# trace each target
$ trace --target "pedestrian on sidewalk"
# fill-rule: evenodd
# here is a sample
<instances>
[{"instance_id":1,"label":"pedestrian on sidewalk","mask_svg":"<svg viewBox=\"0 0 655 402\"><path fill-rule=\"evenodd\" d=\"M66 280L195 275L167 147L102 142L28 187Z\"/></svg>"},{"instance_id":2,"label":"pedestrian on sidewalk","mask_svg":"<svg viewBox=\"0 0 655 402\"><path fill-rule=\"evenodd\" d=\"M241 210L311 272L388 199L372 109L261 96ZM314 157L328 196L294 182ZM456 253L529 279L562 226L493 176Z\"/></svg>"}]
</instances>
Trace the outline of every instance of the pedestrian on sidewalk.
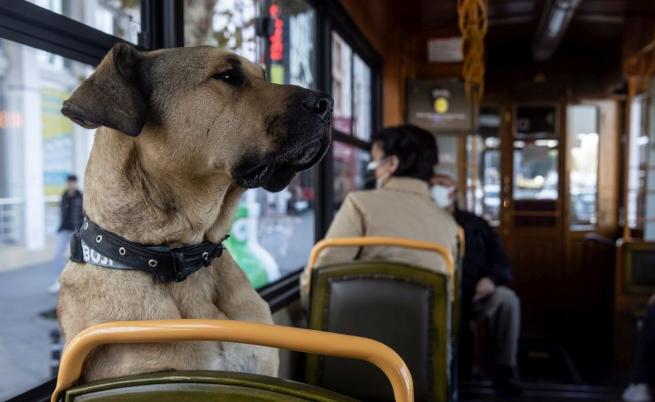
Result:
<instances>
[{"instance_id":1,"label":"pedestrian on sidewalk","mask_svg":"<svg viewBox=\"0 0 655 402\"><path fill-rule=\"evenodd\" d=\"M57 243L54 260L55 268L58 274L55 282L48 288L48 292L56 294L59 290L59 284L58 277L66 263L68 258L67 253L71 236L81 225L83 221L83 197L78 188L77 176L73 175L67 176L66 190L62 196L60 204L61 218L61 223L58 229L57 236Z\"/></svg>"}]
</instances>

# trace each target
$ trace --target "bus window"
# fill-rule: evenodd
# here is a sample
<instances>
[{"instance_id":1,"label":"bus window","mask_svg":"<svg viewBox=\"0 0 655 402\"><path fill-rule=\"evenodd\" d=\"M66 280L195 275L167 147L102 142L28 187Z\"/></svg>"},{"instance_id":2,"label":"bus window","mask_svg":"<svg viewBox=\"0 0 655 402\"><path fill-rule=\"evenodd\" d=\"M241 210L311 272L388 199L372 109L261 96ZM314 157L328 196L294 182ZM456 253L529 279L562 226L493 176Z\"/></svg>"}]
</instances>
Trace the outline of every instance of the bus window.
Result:
<instances>
[{"instance_id":1,"label":"bus window","mask_svg":"<svg viewBox=\"0 0 655 402\"><path fill-rule=\"evenodd\" d=\"M629 133L630 137L628 179L628 225L633 231L632 235L637 238L642 238L648 241L655 241L655 152L651 151L655 138L655 105L652 95L655 88L652 88L650 93L635 97L631 105L630 128Z\"/></svg>"},{"instance_id":2,"label":"bus window","mask_svg":"<svg viewBox=\"0 0 655 402\"><path fill-rule=\"evenodd\" d=\"M477 150L477 183L470 183L469 188L474 188L473 203L475 212L480 213L491 225L499 225L501 199L500 195L501 187L500 127L501 123L499 112L497 108L483 107L480 111L478 122L479 137L469 136L467 146L469 154L474 150L473 141ZM471 181L473 167L469 159L469 169L468 176Z\"/></svg>"},{"instance_id":3,"label":"bus window","mask_svg":"<svg viewBox=\"0 0 655 402\"><path fill-rule=\"evenodd\" d=\"M597 106L585 105L568 106L567 113L567 124L569 151L569 180L570 224L572 229L588 227L597 223L597 197L599 136L598 132L599 112Z\"/></svg>"},{"instance_id":4,"label":"bus window","mask_svg":"<svg viewBox=\"0 0 655 402\"><path fill-rule=\"evenodd\" d=\"M353 79L354 83L353 88L354 92L353 101L353 134L360 139L366 141L370 139L372 129L371 98L371 70L359 56L355 54L353 58Z\"/></svg>"},{"instance_id":5,"label":"bus window","mask_svg":"<svg viewBox=\"0 0 655 402\"><path fill-rule=\"evenodd\" d=\"M351 88L352 70L351 66L352 60L352 50L339 34L332 32L332 95L334 100L333 123L333 128L338 131L347 134L352 134L353 130L352 123L352 105Z\"/></svg>"},{"instance_id":6,"label":"bus window","mask_svg":"<svg viewBox=\"0 0 655 402\"><path fill-rule=\"evenodd\" d=\"M558 152L559 143L556 136L555 127L555 107L525 106L519 106L516 111L517 115L513 157L514 171L514 199L523 201L528 200L558 200Z\"/></svg>"},{"instance_id":7,"label":"bus window","mask_svg":"<svg viewBox=\"0 0 655 402\"><path fill-rule=\"evenodd\" d=\"M338 210L346 196L350 192L365 188L366 166L369 159L370 140L373 128L372 71L370 67L339 33L333 31L331 36L332 42L331 47L332 65L331 69L332 85L332 95L334 100L333 125L334 140L332 149L334 182L333 181L334 211Z\"/></svg>"},{"instance_id":8,"label":"bus window","mask_svg":"<svg viewBox=\"0 0 655 402\"><path fill-rule=\"evenodd\" d=\"M80 82L91 74L92 67L63 57L0 38L0 275L0 304L2 308L0 328L0 344L12 346L0 348L0 359L4 375L0 376L0 401L52 378L47 358L52 344L48 333L58 327L54 312L57 296L48 292L48 287L54 284L67 259L69 231L60 230L60 201L67 187L67 177L74 173L78 178L78 188L83 190L83 175L93 140L93 131L81 128L60 113L61 106Z\"/></svg>"},{"instance_id":9,"label":"bus window","mask_svg":"<svg viewBox=\"0 0 655 402\"><path fill-rule=\"evenodd\" d=\"M184 26L184 36L185 46L194 46L207 45L221 47L235 52L244 57L253 61L257 61L257 43L255 35L254 21L258 11L256 0L237 0L231 1L220 0L216 1L185 1Z\"/></svg>"},{"instance_id":10,"label":"bus window","mask_svg":"<svg viewBox=\"0 0 655 402\"><path fill-rule=\"evenodd\" d=\"M211 45L229 49L253 61L266 63L268 79L273 83L298 85L316 89L315 10L303 0L271 1L266 11L273 21L274 31L270 37L261 39L255 35L254 20L260 13L261 2L256 0L220 0L212 2L193 1L185 3L185 46ZM286 189L276 193L270 193L260 188L246 191L237 210L226 246L255 288L261 287L303 266L313 243L314 213L314 196L312 175L309 170L297 174Z\"/></svg>"},{"instance_id":11,"label":"bus window","mask_svg":"<svg viewBox=\"0 0 655 402\"><path fill-rule=\"evenodd\" d=\"M457 161L459 141L460 135L439 134L438 138L439 158L439 169L444 170L450 173L455 177L458 177L458 168Z\"/></svg>"},{"instance_id":12,"label":"bus window","mask_svg":"<svg viewBox=\"0 0 655 402\"><path fill-rule=\"evenodd\" d=\"M642 142L648 142L649 154L647 159L646 186L644 237L645 241L655 241L655 150L652 149L655 145L655 102L652 95L655 94L655 80L651 86L648 107L645 113L647 117L646 122L647 132L650 133Z\"/></svg>"},{"instance_id":13,"label":"bus window","mask_svg":"<svg viewBox=\"0 0 655 402\"><path fill-rule=\"evenodd\" d=\"M647 174L647 160L649 140L645 125L647 97L643 96L638 96L633 99L630 109L630 127L629 131L630 139L628 177L628 214L627 219L628 225L631 229L635 229L637 237L641 237L644 227L646 178Z\"/></svg>"},{"instance_id":14,"label":"bus window","mask_svg":"<svg viewBox=\"0 0 655 402\"><path fill-rule=\"evenodd\" d=\"M348 144L335 141L333 147L334 199L334 208L335 212L340 208L341 204L349 192L363 189L365 185L366 166L370 158L369 152Z\"/></svg>"},{"instance_id":15,"label":"bus window","mask_svg":"<svg viewBox=\"0 0 655 402\"><path fill-rule=\"evenodd\" d=\"M77 2L65 0L37 0L33 3L49 10L88 25L105 33L116 36L120 38L135 44L138 43L138 35L141 30L141 0L117 0L95 1L88 5L88 2Z\"/></svg>"}]
</instances>

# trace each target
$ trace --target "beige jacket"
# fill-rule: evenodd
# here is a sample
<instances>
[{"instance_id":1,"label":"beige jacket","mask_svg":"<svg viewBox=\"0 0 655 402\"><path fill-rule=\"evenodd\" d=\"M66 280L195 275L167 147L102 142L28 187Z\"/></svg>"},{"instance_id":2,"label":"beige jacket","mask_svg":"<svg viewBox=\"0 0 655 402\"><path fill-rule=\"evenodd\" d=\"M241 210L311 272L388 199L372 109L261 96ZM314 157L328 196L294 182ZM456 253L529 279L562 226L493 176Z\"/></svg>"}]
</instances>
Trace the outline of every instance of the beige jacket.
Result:
<instances>
[{"instance_id":1,"label":"beige jacket","mask_svg":"<svg viewBox=\"0 0 655 402\"><path fill-rule=\"evenodd\" d=\"M457 226L451 214L437 206L431 197L427 183L418 179L392 177L382 189L352 192L347 196L332 223L325 238L371 236L382 236L397 237L439 243L450 249L453 256L457 256ZM441 272L446 272L445 264L439 255L432 252L394 247L372 247L356 248L332 248L324 250L318 258L317 267L355 260L380 260L395 261L423 267ZM307 266L301 277L301 292L304 297L308 292L307 281L309 273Z\"/></svg>"}]
</instances>

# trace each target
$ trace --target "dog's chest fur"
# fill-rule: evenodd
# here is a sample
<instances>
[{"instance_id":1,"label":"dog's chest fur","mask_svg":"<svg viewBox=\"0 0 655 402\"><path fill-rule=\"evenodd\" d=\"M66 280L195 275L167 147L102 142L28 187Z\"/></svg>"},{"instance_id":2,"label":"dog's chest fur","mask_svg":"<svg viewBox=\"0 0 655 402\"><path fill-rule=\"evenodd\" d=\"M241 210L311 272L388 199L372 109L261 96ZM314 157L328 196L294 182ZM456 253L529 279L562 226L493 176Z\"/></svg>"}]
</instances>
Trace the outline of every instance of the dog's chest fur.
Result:
<instances>
[{"instance_id":1,"label":"dog's chest fur","mask_svg":"<svg viewBox=\"0 0 655 402\"><path fill-rule=\"evenodd\" d=\"M184 282L161 283L154 281L152 277L142 272L104 268L88 264L69 263L62 274L61 281L63 287L70 288L69 294L86 307L79 318L86 326L101 322L121 320L147 320L193 318L225 318L214 303L213 296L217 291L212 270L220 269L220 261L191 274Z\"/></svg>"}]
</instances>

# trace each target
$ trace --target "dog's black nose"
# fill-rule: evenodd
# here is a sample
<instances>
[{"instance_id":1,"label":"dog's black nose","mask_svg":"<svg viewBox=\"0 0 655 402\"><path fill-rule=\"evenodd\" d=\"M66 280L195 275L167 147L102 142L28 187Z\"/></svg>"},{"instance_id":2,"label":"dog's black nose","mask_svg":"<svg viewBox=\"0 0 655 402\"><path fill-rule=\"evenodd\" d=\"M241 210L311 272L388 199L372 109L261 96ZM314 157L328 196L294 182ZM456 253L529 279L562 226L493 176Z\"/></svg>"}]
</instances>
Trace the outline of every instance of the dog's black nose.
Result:
<instances>
[{"instance_id":1,"label":"dog's black nose","mask_svg":"<svg viewBox=\"0 0 655 402\"><path fill-rule=\"evenodd\" d=\"M331 119L332 112L333 106L333 99L329 95L321 94L320 95L311 97L307 99L302 102L303 106L309 111L319 116L319 118L325 122L329 123Z\"/></svg>"}]
</instances>

